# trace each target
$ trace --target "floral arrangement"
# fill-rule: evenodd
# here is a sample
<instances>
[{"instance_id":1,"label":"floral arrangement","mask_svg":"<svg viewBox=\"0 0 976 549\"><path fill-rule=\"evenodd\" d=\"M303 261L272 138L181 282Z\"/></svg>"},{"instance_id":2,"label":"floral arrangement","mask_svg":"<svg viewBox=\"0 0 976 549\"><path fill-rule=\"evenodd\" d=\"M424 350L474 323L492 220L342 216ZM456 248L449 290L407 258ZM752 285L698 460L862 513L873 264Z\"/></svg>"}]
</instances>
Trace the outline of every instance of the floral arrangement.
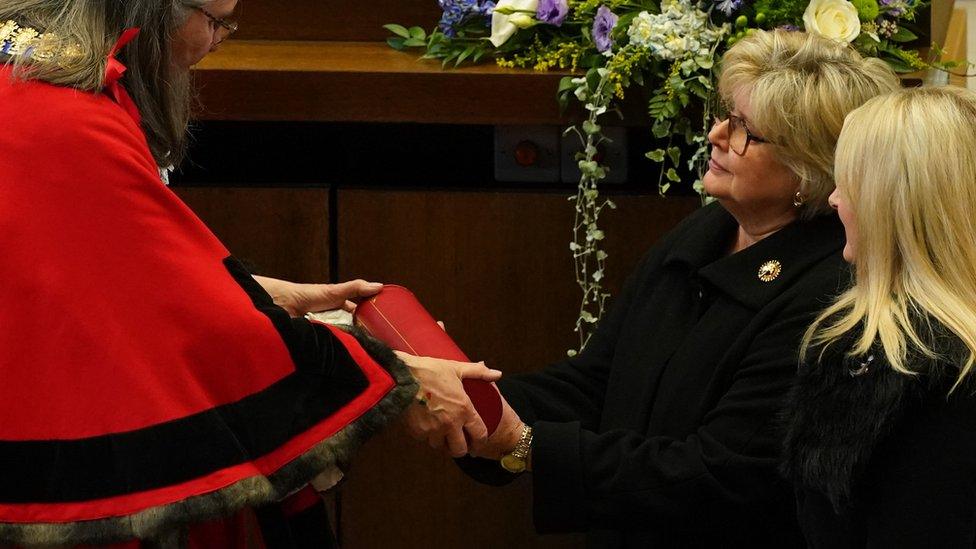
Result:
<instances>
[{"instance_id":1,"label":"floral arrangement","mask_svg":"<svg viewBox=\"0 0 976 549\"><path fill-rule=\"evenodd\" d=\"M582 349L603 313L606 294L601 284L607 254L599 248L604 235L597 225L601 212L614 203L600 198L598 186L609 168L597 162L599 146L605 140L599 123L608 111L620 113L618 104L633 87L645 100L657 146L645 156L662 164L658 185L663 194L672 183L690 179L701 193L701 178L707 169L708 149L705 137L718 106L715 85L715 66L727 48L756 29L786 28L814 33L852 45L864 55L882 58L898 72L909 72L938 65L903 46L917 38L911 27L918 10L926 5L926 0L659 0L531 0L438 0L443 13L437 28L429 33L419 27L408 28L394 24L384 26L394 34L387 42L396 49L423 48L423 58L440 59L445 66L492 59L500 66L565 71L576 75L563 78L556 95L563 108L575 98L585 110L583 122L566 130L580 136L579 166L582 174L575 200L576 220L571 250L576 260L576 279L584 293L576 326Z\"/></svg>"}]
</instances>

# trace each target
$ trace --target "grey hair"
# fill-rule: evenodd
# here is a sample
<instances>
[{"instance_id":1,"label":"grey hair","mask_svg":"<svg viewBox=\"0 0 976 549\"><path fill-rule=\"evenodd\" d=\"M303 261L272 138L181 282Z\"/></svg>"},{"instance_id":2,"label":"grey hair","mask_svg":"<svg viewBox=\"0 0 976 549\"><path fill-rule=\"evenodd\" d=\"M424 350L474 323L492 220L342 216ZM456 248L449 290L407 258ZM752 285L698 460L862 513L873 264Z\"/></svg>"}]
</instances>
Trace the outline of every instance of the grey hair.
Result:
<instances>
[{"instance_id":1,"label":"grey hair","mask_svg":"<svg viewBox=\"0 0 976 549\"><path fill-rule=\"evenodd\" d=\"M140 34L117 57L129 68L122 81L142 114L142 127L157 164L162 167L179 164L185 153L193 92L188 71L172 62L172 43L176 32L194 9L206 5L207 0L3 0L0 10L0 22L12 20L23 26L33 27L40 32L57 34L61 53L71 50L71 54L44 61L24 56L15 57L0 55L0 63L13 63L21 76L96 93L103 88L107 55L125 28L140 27Z\"/></svg>"}]
</instances>

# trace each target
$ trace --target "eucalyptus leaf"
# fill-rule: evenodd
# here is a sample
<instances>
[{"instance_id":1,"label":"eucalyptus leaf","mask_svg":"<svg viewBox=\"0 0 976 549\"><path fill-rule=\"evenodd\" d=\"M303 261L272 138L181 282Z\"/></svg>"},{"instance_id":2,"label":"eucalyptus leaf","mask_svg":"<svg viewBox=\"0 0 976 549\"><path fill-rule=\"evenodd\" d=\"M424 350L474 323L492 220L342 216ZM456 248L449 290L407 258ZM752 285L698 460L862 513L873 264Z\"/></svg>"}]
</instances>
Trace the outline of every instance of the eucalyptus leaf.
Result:
<instances>
[{"instance_id":1,"label":"eucalyptus leaf","mask_svg":"<svg viewBox=\"0 0 976 549\"><path fill-rule=\"evenodd\" d=\"M671 129L671 124L670 120L656 120L652 126L652 133L655 137L660 139L666 137L670 133Z\"/></svg>"},{"instance_id":2,"label":"eucalyptus leaf","mask_svg":"<svg viewBox=\"0 0 976 549\"><path fill-rule=\"evenodd\" d=\"M655 162L663 162L665 157L665 151L662 149L656 149L645 153L645 157Z\"/></svg>"},{"instance_id":3,"label":"eucalyptus leaf","mask_svg":"<svg viewBox=\"0 0 976 549\"><path fill-rule=\"evenodd\" d=\"M680 161L681 152L678 147L668 147L667 153L673 165L678 165Z\"/></svg>"},{"instance_id":4,"label":"eucalyptus leaf","mask_svg":"<svg viewBox=\"0 0 976 549\"><path fill-rule=\"evenodd\" d=\"M699 67L703 69L711 69L714 65L713 59L706 57L696 57L695 60Z\"/></svg>"},{"instance_id":5,"label":"eucalyptus leaf","mask_svg":"<svg viewBox=\"0 0 976 549\"><path fill-rule=\"evenodd\" d=\"M578 86L574 82L574 78L570 76L566 76L561 79L559 85L557 93L563 93L576 88Z\"/></svg>"}]
</instances>

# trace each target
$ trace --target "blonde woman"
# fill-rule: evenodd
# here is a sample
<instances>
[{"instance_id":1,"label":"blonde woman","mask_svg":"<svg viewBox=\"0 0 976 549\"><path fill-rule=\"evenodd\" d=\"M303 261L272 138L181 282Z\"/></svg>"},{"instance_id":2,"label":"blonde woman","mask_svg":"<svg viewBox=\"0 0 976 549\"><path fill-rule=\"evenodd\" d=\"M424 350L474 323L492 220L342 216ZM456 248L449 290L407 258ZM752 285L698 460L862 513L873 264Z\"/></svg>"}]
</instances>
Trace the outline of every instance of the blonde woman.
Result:
<instances>
[{"instance_id":1,"label":"blonde woman","mask_svg":"<svg viewBox=\"0 0 976 549\"><path fill-rule=\"evenodd\" d=\"M846 229L845 259L854 264L856 283L817 318L804 339L802 364L789 418L785 470L798 486L799 519L809 544L814 547L973 547L976 542L976 400L972 375L976 353L976 93L949 87L907 90L871 100L848 116L839 141L836 165L837 189L830 198Z\"/></svg>"}]
</instances>

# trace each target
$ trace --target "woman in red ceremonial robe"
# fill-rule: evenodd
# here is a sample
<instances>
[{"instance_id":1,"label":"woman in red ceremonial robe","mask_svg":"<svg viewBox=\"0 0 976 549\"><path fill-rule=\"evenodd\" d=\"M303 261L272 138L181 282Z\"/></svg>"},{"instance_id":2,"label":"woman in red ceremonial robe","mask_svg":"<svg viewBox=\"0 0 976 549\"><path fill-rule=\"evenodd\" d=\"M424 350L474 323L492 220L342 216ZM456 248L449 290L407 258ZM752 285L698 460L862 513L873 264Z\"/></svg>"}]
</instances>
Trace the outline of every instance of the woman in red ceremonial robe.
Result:
<instances>
[{"instance_id":1,"label":"woman in red ceremonial robe","mask_svg":"<svg viewBox=\"0 0 976 549\"><path fill-rule=\"evenodd\" d=\"M198 547L322 547L332 543L321 500L308 487L312 479L344 466L360 443L395 417L416 397L417 385L407 368L387 349L360 336L300 318L304 311L351 305L347 300L379 291L362 281L330 286L308 286L252 276L165 185L161 174L182 160L189 109L189 69L236 29L237 0L2 0L0 16L0 302L0 546L115 544L127 547L167 545ZM433 380L424 391L438 390Z\"/></svg>"}]
</instances>

